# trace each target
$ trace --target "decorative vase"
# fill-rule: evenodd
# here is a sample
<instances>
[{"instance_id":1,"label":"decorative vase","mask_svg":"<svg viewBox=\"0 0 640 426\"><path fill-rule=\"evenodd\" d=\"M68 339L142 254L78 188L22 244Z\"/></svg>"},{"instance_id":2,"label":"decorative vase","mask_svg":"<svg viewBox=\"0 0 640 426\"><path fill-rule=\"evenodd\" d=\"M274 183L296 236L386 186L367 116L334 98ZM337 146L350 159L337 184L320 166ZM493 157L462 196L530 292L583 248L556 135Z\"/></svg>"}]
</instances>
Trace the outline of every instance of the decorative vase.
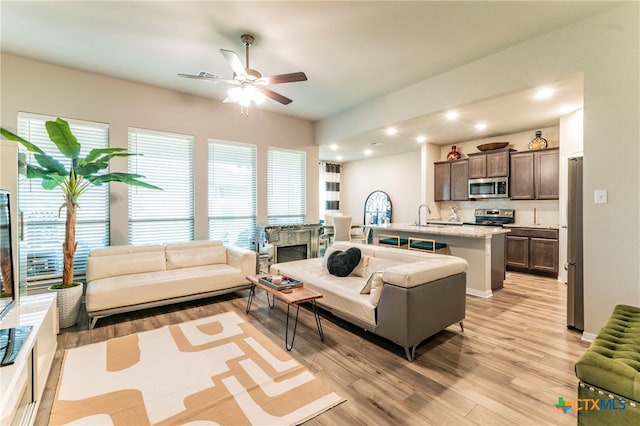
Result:
<instances>
[{"instance_id":1,"label":"decorative vase","mask_svg":"<svg viewBox=\"0 0 640 426\"><path fill-rule=\"evenodd\" d=\"M78 319L83 293L83 287L82 283L77 283L73 286L59 289L55 289L49 286L49 290L57 293L57 305L59 316L59 328L67 328L76 324Z\"/></svg>"},{"instance_id":2,"label":"decorative vase","mask_svg":"<svg viewBox=\"0 0 640 426\"><path fill-rule=\"evenodd\" d=\"M456 146L452 146L452 150L449 152L447 156L447 160L456 160L461 158L461 154L456 150Z\"/></svg>"},{"instance_id":3,"label":"decorative vase","mask_svg":"<svg viewBox=\"0 0 640 426\"><path fill-rule=\"evenodd\" d=\"M546 149L548 144L546 139L541 137L542 132L540 131L536 131L535 136L535 138L529 143L528 148L530 150L535 150Z\"/></svg>"}]
</instances>

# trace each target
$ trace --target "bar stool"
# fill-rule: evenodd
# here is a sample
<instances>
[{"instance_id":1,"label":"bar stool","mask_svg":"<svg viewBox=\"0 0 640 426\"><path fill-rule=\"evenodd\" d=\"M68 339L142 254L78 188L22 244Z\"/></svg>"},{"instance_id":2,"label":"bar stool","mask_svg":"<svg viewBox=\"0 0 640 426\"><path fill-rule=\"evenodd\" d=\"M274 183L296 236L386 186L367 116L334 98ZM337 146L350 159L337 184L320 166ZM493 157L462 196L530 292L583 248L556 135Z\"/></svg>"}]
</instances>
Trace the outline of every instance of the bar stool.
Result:
<instances>
[{"instance_id":1,"label":"bar stool","mask_svg":"<svg viewBox=\"0 0 640 426\"><path fill-rule=\"evenodd\" d=\"M434 253L438 252L444 254L446 254L447 245L443 243L438 243L433 239L410 237L408 241L408 249L411 250L426 251Z\"/></svg>"},{"instance_id":2,"label":"bar stool","mask_svg":"<svg viewBox=\"0 0 640 426\"><path fill-rule=\"evenodd\" d=\"M378 234L379 245L383 245L394 246L398 248L403 247L401 246L407 245L408 241L406 238L402 238L398 235L386 234Z\"/></svg>"}]
</instances>

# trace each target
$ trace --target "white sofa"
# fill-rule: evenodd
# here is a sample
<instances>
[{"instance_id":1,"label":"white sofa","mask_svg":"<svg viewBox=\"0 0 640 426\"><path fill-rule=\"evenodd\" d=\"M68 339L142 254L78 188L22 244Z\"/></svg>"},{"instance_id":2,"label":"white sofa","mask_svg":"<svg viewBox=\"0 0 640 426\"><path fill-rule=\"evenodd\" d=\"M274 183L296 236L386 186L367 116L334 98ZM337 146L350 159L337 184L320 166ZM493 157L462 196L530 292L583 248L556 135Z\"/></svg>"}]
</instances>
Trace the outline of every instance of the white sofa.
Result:
<instances>
[{"instance_id":1,"label":"white sofa","mask_svg":"<svg viewBox=\"0 0 640 426\"><path fill-rule=\"evenodd\" d=\"M271 265L270 273L283 274L302 280L306 286L319 292L324 296L317 300L318 305L337 316L396 343L404 347L408 360L414 360L416 345L452 324L459 323L462 329L466 303L466 272L469 266L465 260L458 257L346 242L335 242L326 252L324 258L308 259ZM361 262L350 276L339 277L329 274L325 260L335 250L345 250L351 247L358 247L362 254Z\"/></svg>"},{"instance_id":2,"label":"white sofa","mask_svg":"<svg viewBox=\"0 0 640 426\"><path fill-rule=\"evenodd\" d=\"M87 262L87 274L86 307L90 322L89 328L93 328L98 319L113 314L184 301L207 297L250 287L245 277L257 273L257 256L255 252L232 245L225 245L220 241L202 241L162 245L132 246L113 246L95 249L90 252Z\"/></svg>"}]
</instances>

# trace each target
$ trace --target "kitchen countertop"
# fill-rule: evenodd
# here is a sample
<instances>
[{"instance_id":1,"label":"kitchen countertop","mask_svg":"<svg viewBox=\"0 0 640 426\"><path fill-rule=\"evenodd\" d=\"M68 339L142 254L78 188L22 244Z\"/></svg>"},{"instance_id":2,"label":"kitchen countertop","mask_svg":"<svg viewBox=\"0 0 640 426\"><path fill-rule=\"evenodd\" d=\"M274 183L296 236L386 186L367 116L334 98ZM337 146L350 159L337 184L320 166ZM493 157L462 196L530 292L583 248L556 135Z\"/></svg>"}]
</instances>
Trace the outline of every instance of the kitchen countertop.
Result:
<instances>
[{"instance_id":1,"label":"kitchen countertop","mask_svg":"<svg viewBox=\"0 0 640 426\"><path fill-rule=\"evenodd\" d=\"M558 230L560 226L556 225L552 225L530 224L523 224L517 223L519 224L508 224L502 225L506 228L523 228L544 229L551 229Z\"/></svg>"},{"instance_id":2,"label":"kitchen countertop","mask_svg":"<svg viewBox=\"0 0 640 426\"><path fill-rule=\"evenodd\" d=\"M454 221L438 220L434 220L428 219L427 222L427 224L438 224L454 226L459 226L463 225L463 222L461 221Z\"/></svg>"},{"instance_id":3,"label":"kitchen countertop","mask_svg":"<svg viewBox=\"0 0 640 426\"><path fill-rule=\"evenodd\" d=\"M418 226L414 224L391 223L383 225L368 225L373 229L381 231L394 231L425 234L434 234L473 238L487 238L497 234L505 234L511 231L508 229L496 227L465 225L457 226L434 224Z\"/></svg>"}]
</instances>

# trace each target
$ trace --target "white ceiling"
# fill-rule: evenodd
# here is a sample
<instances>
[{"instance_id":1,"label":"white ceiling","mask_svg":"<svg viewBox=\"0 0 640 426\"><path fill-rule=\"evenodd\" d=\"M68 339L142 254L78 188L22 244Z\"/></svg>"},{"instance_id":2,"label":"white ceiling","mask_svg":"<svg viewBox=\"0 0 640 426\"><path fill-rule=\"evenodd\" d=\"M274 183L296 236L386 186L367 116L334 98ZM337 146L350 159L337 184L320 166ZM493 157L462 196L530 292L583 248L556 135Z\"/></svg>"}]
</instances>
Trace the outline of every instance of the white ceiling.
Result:
<instances>
[{"instance_id":1,"label":"white ceiling","mask_svg":"<svg viewBox=\"0 0 640 426\"><path fill-rule=\"evenodd\" d=\"M274 90L294 100L287 107L268 99L260 108L315 121L339 114L368 101L616 6L615 2L579 1L486 2L378 1L332 2L328 1L260 2L169 1L155 2L68 1L3 1L0 5L2 51L66 66L211 98L213 102L224 99L228 87L223 83L214 84L177 77L176 73L196 73L203 70L230 78L233 72L220 53L219 48L235 50L244 61L244 48L239 37L247 32L257 38L250 51L251 66L267 76L304 70L309 81L270 86ZM458 126L443 125L441 114L416 118L397 124L403 142L376 146L376 153L385 154L415 149L415 134L428 133L430 143L445 144L557 124L557 106L562 104L582 106L582 81L578 75L574 80L548 83L558 89L553 105L530 102L530 93L518 93L459 107L462 114ZM339 142L344 161L363 158L363 150L371 141L384 142L384 135L377 129ZM474 120L484 120L491 126L482 136L468 130ZM320 147L321 159L335 159L336 154L327 147Z\"/></svg>"}]
</instances>

